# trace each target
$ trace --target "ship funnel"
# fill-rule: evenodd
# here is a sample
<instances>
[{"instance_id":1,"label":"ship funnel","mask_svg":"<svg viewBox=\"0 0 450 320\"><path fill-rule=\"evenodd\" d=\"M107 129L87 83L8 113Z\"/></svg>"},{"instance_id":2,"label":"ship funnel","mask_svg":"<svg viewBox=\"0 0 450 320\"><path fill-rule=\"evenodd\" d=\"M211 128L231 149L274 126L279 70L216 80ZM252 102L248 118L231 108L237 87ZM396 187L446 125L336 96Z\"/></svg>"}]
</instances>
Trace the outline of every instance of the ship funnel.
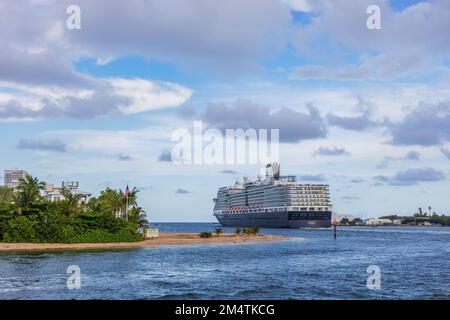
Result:
<instances>
[{"instance_id":1,"label":"ship funnel","mask_svg":"<svg viewBox=\"0 0 450 320\"><path fill-rule=\"evenodd\" d=\"M267 164L266 167L266 177L271 177L273 174L271 166L271 164Z\"/></svg>"},{"instance_id":2,"label":"ship funnel","mask_svg":"<svg viewBox=\"0 0 450 320\"><path fill-rule=\"evenodd\" d=\"M272 173L275 180L279 180L280 176L280 167L279 163L275 162L272 165Z\"/></svg>"}]
</instances>

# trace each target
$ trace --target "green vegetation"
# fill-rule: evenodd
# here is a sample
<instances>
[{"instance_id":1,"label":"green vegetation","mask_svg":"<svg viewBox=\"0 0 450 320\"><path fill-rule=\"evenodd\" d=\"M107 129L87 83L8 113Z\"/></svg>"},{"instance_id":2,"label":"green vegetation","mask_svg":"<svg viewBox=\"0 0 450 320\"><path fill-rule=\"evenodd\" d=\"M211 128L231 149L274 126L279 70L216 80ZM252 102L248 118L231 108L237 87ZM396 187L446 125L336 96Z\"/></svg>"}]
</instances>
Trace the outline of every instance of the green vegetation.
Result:
<instances>
[{"instance_id":1,"label":"green vegetation","mask_svg":"<svg viewBox=\"0 0 450 320\"><path fill-rule=\"evenodd\" d=\"M345 218L344 218L340 220L339 225L342 226L353 226L362 225L364 224L362 219L356 218L350 221L349 219Z\"/></svg>"},{"instance_id":2,"label":"green vegetation","mask_svg":"<svg viewBox=\"0 0 450 320\"><path fill-rule=\"evenodd\" d=\"M215 228L215 232L218 237L221 233L223 233L223 232L222 228Z\"/></svg>"},{"instance_id":3,"label":"green vegetation","mask_svg":"<svg viewBox=\"0 0 450 320\"><path fill-rule=\"evenodd\" d=\"M199 235L200 238L210 238L212 237L212 233L210 232L201 232Z\"/></svg>"},{"instance_id":4,"label":"green vegetation","mask_svg":"<svg viewBox=\"0 0 450 320\"><path fill-rule=\"evenodd\" d=\"M8 187L4 186L0 186L0 199L5 202L13 202L15 199L15 195L12 189Z\"/></svg>"},{"instance_id":5,"label":"green vegetation","mask_svg":"<svg viewBox=\"0 0 450 320\"><path fill-rule=\"evenodd\" d=\"M238 226L235 230L235 233L239 235L241 232L241 230Z\"/></svg>"},{"instance_id":6,"label":"green vegetation","mask_svg":"<svg viewBox=\"0 0 450 320\"><path fill-rule=\"evenodd\" d=\"M20 182L16 193L5 187L0 187L0 241L9 242L56 243L116 242L127 242L140 241L144 238L137 230L147 225L149 221L145 220L145 213L141 207L137 206L136 197L138 190L134 189L129 193L128 201L126 201L122 190L105 189L98 198L92 198L86 203L82 202L80 196L63 189L62 194L65 199L60 201L52 202L42 198L40 194L45 185L37 179L29 176ZM116 214L123 214L126 210L128 213L127 218L117 218Z\"/></svg>"},{"instance_id":7,"label":"green vegetation","mask_svg":"<svg viewBox=\"0 0 450 320\"><path fill-rule=\"evenodd\" d=\"M249 228L244 228L242 232L247 235L258 234L260 229L259 227L251 227Z\"/></svg>"},{"instance_id":8,"label":"green vegetation","mask_svg":"<svg viewBox=\"0 0 450 320\"><path fill-rule=\"evenodd\" d=\"M394 220L400 220L402 225L433 225L450 226L450 216L440 215L434 211L433 211L431 206L428 207L428 212L424 212L422 208L418 208L417 212L411 216L404 216L392 215L380 217L381 218L389 219Z\"/></svg>"}]
</instances>

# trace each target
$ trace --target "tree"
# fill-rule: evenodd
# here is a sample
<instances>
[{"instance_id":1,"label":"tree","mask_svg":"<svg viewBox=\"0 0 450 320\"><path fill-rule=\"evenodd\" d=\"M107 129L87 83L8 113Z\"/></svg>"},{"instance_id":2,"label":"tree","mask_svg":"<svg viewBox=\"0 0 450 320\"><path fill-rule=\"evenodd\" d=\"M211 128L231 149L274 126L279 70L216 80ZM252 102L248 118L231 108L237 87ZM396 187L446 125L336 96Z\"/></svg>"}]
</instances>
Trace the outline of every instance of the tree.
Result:
<instances>
[{"instance_id":1,"label":"tree","mask_svg":"<svg viewBox=\"0 0 450 320\"><path fill-rule=\"evenodd\" d=\"M18 192L17 193L17 204L19 208L28 209L39 200L41 199L41 192L45 186L44 182L38 180L38 179L29 175L22 179L21 179L19 184L17 188Z\"/></svg>"},{"instance_id":2,"label":"tree","mask_svg":"<svg viewBox=\"0 0 450 320\"><path fill-rule=\"evenodd\" d=\"M422 216L423 215L423 211L421 207L419 207L418 210L418 216Z\"/></svg>"},{"instance_id":3,"label":"tree","mask_svg":"<svg viewBox=\"0 0 450 320\"><path fill-rule=\"evenodd\" d=\"M127 197L125 197L125 192L120 189L116 190L109 188L102 192L98 199L98 203L99 203L102 210L110 212L114 214L118 214L123 215L131 207L137 207L137 193L140 191L135 187L129 192Z\"/></svg>"},{"instance_id":4,"label":"tree","mask_svg":"<svg viewBox=\"0 0 450 320\"><path fill-rule=\"evenodd\" d=\"M239 235L241 232L241 230L238 226L235 230L235 233Z\"/></svg>"},{"instance_id":5,"label":"tree","mask_svg":"<svg viewBox=\"0 0 450 320\"><path fill-rule=\"evenodd\" d=\"M221 233L223 233L223 232L222 228L215 228L215 232L218 237Z\"/></svg>"},{"instance_id":6,"label":"tree","mask_svg":"<svg viewBox=\"0 0 450 320\"><path fill-rule=\"evenodd\" d=\"M96 197L93 197L89 199L89 200L85 205L86 209L93 212L101 212L102 210L101 204Z\"/></svg>"},{"instance_id":7,"label":"tree","mask_svg":"<svg viewBox=\"0 0 450 320\"><path fill-rule=\"evenodd\" d=\"M110 212L112 214L118 214L123 213L124 205L124 198L123 194L119 191L111 189L112 188L107 188L106 190L101 192L100 196L98 198L98 204L99 204L102 211Z\"/></svg>"},{"instance_id":8,"label":"tree","mask_svg":"<svg viewBox=\"0 0 450 320\"><path fill-rule=\"evenodd\" d=\"M15 200L15 195L13 189L6 186L0 186L0 201L5 202L11 203L12 202Z\"/></svg>"},{"instance_id":9,"label":"tree","mask_svg":"<svg viewBox=\"0 0 450 320\"><path fill-rule=\"evenodd\" d=\"M70 216L76 213L80 208L80 204L82 197L80 194L73 193L72 191L66 188L64 188L61 193L64 198L63 203L65 207L65 214L69 216Z\"/></svg>"},{"instance_id":10,"label":"tree","mask_svg":"<svg viewBox=\"0 0 450 320\"><path fill-rule=\"evenodd\" d=\"M15 215L15 204L12 202L0 201L0 241L3 239L4 231L8 223Z\"/></svg>"},{"instance_id":11,"label":"tree","mask_svg":"<svg viewBox=\"0 0 450 320\"><path fill-rule=\"evenodd\" d=\"M128 221L129 221L134 224L136 228L140 228L145 227L148 225L149 221L148 221L144 210L140 207L134 207L128 211Z\"/></svg>"},{"instance_id":12,"label":"tree","mask_svg":"<svg viewBox=\"0 0 450 320\"><path fill-rule=\"evenodd\" d=\"M131 242L143 240L142 234L137 230L148 223L143 209L136 205L136 192L131 193L131 202L135 204L130 210L128 220L116 218L113 213L120 212L125 206L123 193L116 190L108 189L102 192L99 198L92 198L87 204L81 203L81 196L65 188L61 192L63 200L52 202L42 198L41 191L45 185L37 179L32 177L27 177L19 183L18 192L14 193L13 201L0 201L0 241L11 242L32 242L67 243L90 242ZM6 194L5 199L10 200L11 190L1 188L2 196Z\"/></svg>"},{"instance_id":13,"label":"tree","mask_svg":"<svg viewBox=\"0 0 450 320\"><path fill-rule=\"evenodd\" d=\"M134 188L130 191L129 192L127 197L125 198L125 192L120 189L119 188L119 193L122 194L125 199L128 198L127 199L128 205L129 207L133 207L137 206L137 194L141 191L135 187L132 187ZM126 202L124 202L123 204L124 210L125 208Z\"/></svg>"}]
</instances>

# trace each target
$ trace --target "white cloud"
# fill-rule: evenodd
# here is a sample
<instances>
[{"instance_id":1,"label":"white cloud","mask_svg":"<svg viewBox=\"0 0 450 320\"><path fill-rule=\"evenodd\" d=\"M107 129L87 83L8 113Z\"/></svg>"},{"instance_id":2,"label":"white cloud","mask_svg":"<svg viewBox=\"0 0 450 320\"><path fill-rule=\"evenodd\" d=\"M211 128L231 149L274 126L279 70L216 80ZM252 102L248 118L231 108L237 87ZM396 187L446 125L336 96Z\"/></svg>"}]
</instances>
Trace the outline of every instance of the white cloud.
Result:
<instances>
[{"instance_id":1,"label":"white cloud","mask_svg":"<svg viewBox=\"0 0 450 320\"><path fill-rule=\"evenodd\" d=\"M345 79L372 79L383 80L409 76L427 75L445 65L450 53L450 35L447 31L450 27L450 2L445 0L437 0L430 2L422 2L411 6L400 12L395 12L389 5L388 1L378 0L364 0L356 1L348 0L336 1L316 0L314 11L318 13L311 17L311 23L305 26L297 26L293 42L298 52L322 62L317 66L301 66L290 76L295 77ZM366 25L366 20L369 16L366 12L367 6L376 4L381 7L381 30L369 30ZM350 53L353 61L347 60Z\"/></svg>"},{"instance_id":2,"label":"white cloud","mask_svg":"<svg viewBox=\"0 0 450 320\"><path fill-rule=\"evenodd\" d=\"M178 84L167 82L160 82L137 78L129 79L115 78L113 79L91 79L95 85L88 89L76 89L54 86L37 86L3 82L0 86L4 91L0 93L0 120L25 119L38 119L68 117L77 118L89 118L102 115L119 114L127 115L161 109L177 107L189 100L193 90Z\"/></svg>"},{"instance_id":3,"label":"white cloud","mask_svg":"<svg viewBox=\"0 0 450 320\"><path fill-rule=\"evenodd\" d=\"M255 68L260 60L283 50L291 17L288 5L279 0L232 0L212 2L208 0L176 0L154 1L139 0L131 1L125 6L121 0L76 1L81 8L82 30L65 30L64 25L67 16L65 8L73 2L66 0L54 2L0 2L0 6L3 18L0 22L0 41L2 45L0 53L11 51L24 54L38 53L59 59L65 62L87 57L92 57L101 64L121 56L140 55L159 61L180 64L188 68L199 67L209 72L216 70L223 72L238 71L244 68ZM44 78L51 75L40 74ZM47 69L54 69L49 64Z\"/></svg>"},{"instance_id":4,"label":"white cloud","mask_svg":"<svg viewBox=\"0 0 450 320\"><path fill-rule=\"evenodd\" d=\"M180 105L187 101L192 96L192 90L178 84L167 82L155 82L137 78L133 79L123 79L119 78L107 80L111 85L115 93L120 96L130 97L132 103L119 106L120 112L124 114L132 114L137 113L170 107L175 107Z\"/></svg>"},{"instance_id":5,"label":"white cloud","mask_svg":"<svg viewBox=\"0 0 450 320\"><path fill-rule=\"evenodd\" d=\"M288 4L288 5L292 10L302 12L309 12L313 10L312 6L308 0L281 0L283 1Z\"/></svg>"}]
</instances>

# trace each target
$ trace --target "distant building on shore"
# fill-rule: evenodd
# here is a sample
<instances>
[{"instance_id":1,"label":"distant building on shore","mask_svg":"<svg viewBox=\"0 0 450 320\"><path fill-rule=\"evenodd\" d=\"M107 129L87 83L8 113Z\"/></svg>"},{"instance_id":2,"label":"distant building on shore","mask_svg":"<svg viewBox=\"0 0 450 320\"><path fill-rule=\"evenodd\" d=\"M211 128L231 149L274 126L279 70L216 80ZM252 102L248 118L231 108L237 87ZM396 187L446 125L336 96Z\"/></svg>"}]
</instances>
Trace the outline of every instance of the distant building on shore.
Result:
<instances>
[{"instance_id":1,"label":"distant building on shore","mask_svg":"<svg viewBox=\"0 0 450 320\"><path fill-rule=\"evenodd\" d=\"M16 190L18 185L19 185L21 179L25 178L28 174L25 170L17 169L8 169L4 171L4 185L13 189Z\"/></svg>"},{"instance_id":2,"label":"distant building on shore","mask_svg":"<svg viewBox=\"0 0 450 320\"><path fill-rule=\"evenodd\" d=\"M338 224L339 222L340 224L341 220L346 219L349 221L352 221L356 218L352 215L348 214L335 214L333 213L332 217L333 221L335 219Z\"/></svg>"},{"instance_id":3,"label":"distant building on shore","mask_svg":"<svg viewBox=\"0 0 450 320\"><path fill-rule=\"evenodd\" d=\"M69 190L72 194L81 196L80 202L87 202L92 195L92 193L87 192L79 190L79 181L64 181L61 183L61 187L55 187L55 185L51 183L46 183L44 188L41 192L41 196L46 199L50 201L60 201L65 199L63 192L64 189ZM22 179L23 179L30 174L27 171L19 169L8 169L4 171L4 185L16 191L19 184Z\"/></svg>"},{"instance_id":4,"label":"distant building on shore","mask_svg":"<svg viewBox=\"0 0 450 320\"><path fill-rule=\"evenodd\" d=\"M376 218L371 218L365 221L366 226L367 225L375 226L392 225L399 225L401 224L401 220L400 219L390 220L392 219Z\"/></svg>"},{"instance_id":5,"label":"distant building on shore","mask_svg":"<svg viewBox=\"0 0 450 320\"><path fill-rule=\"evenodd\" d=\"M87 202L92 195L91 193L78 190L79 186L79 181L63 181L60 187L55 187L54 184L47 183L43 191L43 197L50 201L60 201L66 199L62 193L64 189L69 190L72 194L76 195L80 195L81 199L79 200L82 202Z\"/></svg>"}]
</instances>

